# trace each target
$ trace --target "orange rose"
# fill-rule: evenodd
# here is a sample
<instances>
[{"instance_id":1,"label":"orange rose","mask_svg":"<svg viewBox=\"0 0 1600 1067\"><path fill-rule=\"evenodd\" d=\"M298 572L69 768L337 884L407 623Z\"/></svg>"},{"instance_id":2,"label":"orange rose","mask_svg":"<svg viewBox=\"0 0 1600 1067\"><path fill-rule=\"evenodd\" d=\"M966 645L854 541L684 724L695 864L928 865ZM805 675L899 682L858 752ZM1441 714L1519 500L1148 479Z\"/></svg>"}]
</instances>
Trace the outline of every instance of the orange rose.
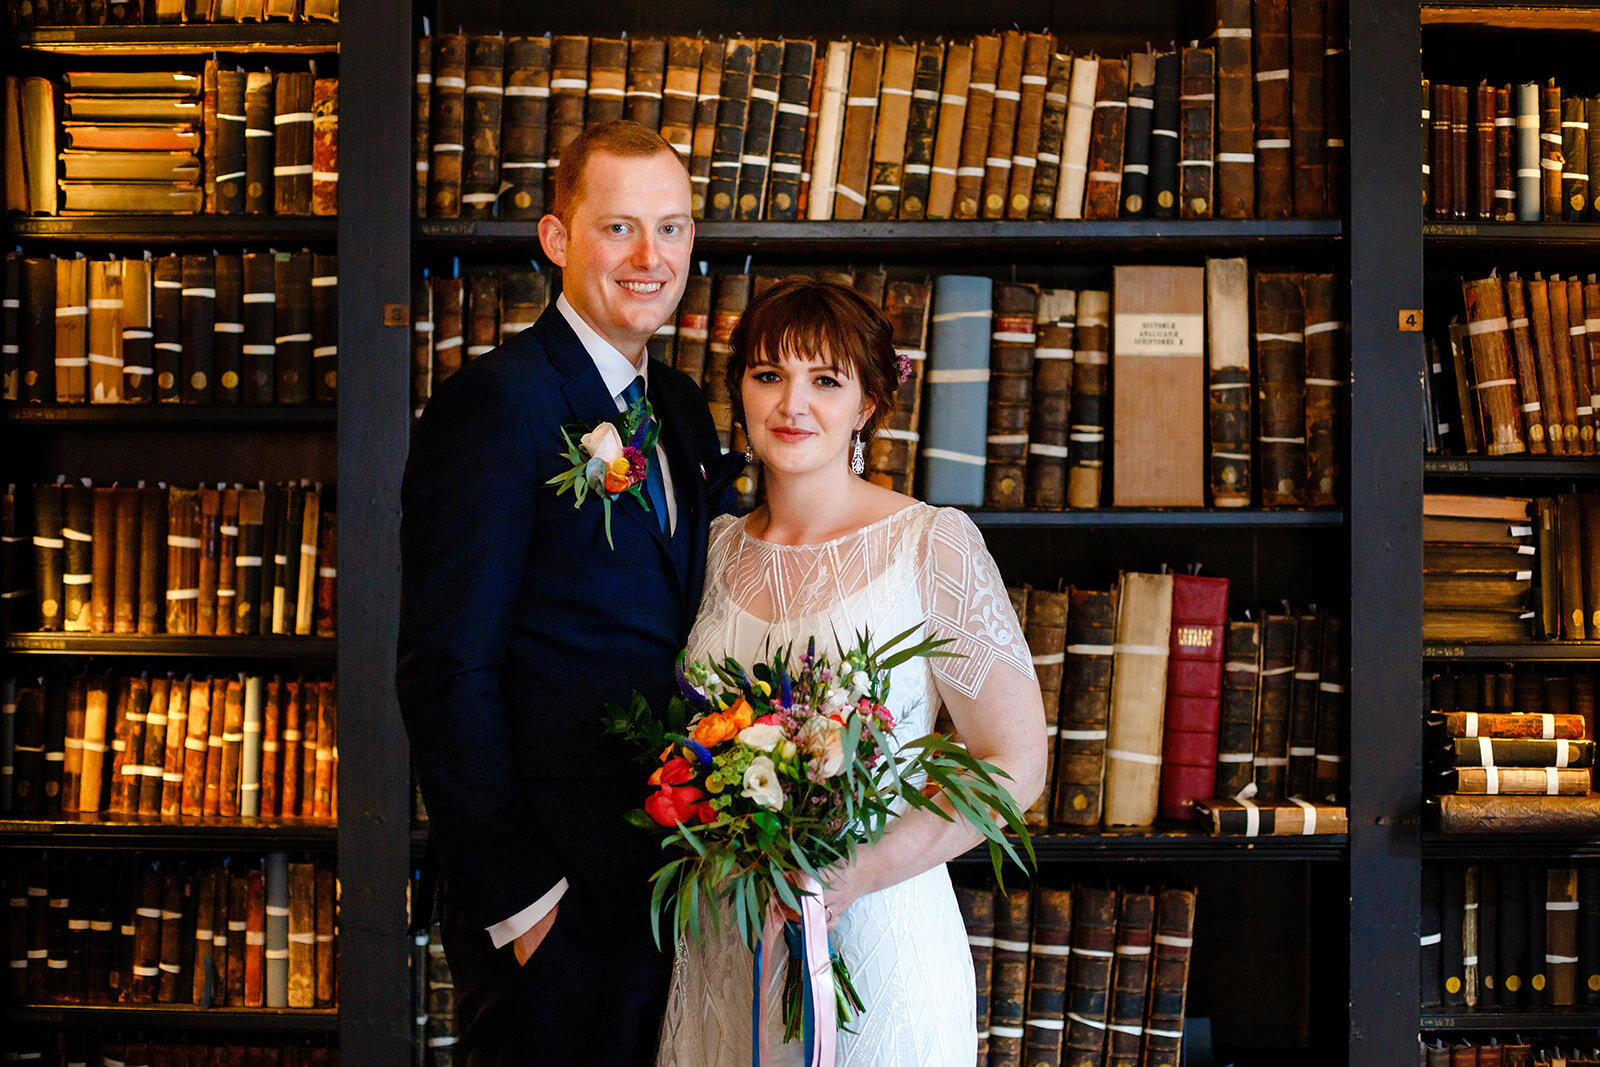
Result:
<instances>
[{"instance_id":1,"label":"orange rose","mask_svg":"<svg viewBox=\"0 0 1600 1067\"><path fill-rule=\"evenodd\" d=\"M703 717L696 726L693 733L693 740L709 749L721 744L737 735L741 727L724 712L714 712Z\"/></svg>"},{"instance_id":2,"label":"orange rose","mask_svg":"<svg viewBox=\"0 0 1600 1067\"><path fill-rule=\"evenodd\" d=\"M620 475L609 469L605 477L604 486L607 492L620 493L627 490L631 484L629 477L625 473Z\"/></svg>"},{"instance_id":3,"label":"orange rose","mask_svg":"<svg viewBox=\"0 0 1600 1067\"><path fill-rule=\"evenodd\" d=\"M751 708L742 696L725 712L737 725L739 731L751 725L753 721Z\"/></svg>"}]
</instances>

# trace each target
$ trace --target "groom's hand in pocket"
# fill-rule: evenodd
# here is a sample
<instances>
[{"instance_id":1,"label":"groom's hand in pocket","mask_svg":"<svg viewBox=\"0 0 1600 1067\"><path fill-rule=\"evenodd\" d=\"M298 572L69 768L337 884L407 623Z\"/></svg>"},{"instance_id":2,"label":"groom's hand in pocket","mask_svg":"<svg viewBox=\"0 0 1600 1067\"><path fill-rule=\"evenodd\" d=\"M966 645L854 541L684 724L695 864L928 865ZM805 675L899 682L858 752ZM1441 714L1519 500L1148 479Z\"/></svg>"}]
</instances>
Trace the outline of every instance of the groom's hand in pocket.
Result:
<instances>
[{"instance_id":1,"label":"groom's hand in pocket","mask_svg":"<svg viewBox=\"0 0 1600 1067\"><path fill-rule=\"evenodd\" d=\"M558 903L531 928L512 942L513 953L519 966L525 965L539 947L552 927L559 909Z\"/></svg>"}]
</instances>

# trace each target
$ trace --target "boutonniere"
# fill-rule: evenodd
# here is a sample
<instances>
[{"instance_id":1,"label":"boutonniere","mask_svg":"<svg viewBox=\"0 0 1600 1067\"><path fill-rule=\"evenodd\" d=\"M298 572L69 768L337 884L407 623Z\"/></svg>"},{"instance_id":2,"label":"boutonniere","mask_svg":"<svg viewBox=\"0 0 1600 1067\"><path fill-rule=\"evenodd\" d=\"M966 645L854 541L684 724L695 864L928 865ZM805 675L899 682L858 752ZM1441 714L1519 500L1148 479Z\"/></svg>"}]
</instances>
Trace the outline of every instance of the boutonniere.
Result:
<instances>
[{"instance_id":1,"label":"boutonniere","mask_svg":"<svg viewBox=\"0 0 1600 1067\"><path fill-rule=\"evenodd\" d=\"M561 432L567 448L560 455L572 465L546 482L556 486L558 496L570 489L575 497L574 508L581 508L591 491L602 501L607 542L613 549L611 530L611 509L613 501L624 495L631 496L647 511L651 509L641 489L650 471L647 456L653 455L659 431L648 401L641 399L633 404L614 422L601 422L585 433L579 428L564 427Z\"/></svg>"}]
</instances>

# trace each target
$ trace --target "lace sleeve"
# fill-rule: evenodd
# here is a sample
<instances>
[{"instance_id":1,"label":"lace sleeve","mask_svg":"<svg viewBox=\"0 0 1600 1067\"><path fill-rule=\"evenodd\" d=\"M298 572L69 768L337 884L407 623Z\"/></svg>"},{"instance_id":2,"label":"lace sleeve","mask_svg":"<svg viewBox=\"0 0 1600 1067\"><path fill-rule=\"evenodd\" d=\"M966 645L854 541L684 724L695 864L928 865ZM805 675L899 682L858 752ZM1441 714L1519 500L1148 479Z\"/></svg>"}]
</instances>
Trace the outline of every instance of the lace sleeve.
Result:
<instances>
[{"instance_id":1,"label":"lace sleeve","mask_svg":"<svg viewBox=\"0 0 1600 1067\"><path fill-rule=\"evenodd\" d=\"M1000 574L979 530L965 513L951 508L940 508L929 523L920 577L924 601L928 606L929 630L932 637L953 639L944 649L959 654L959 658L935 658L930 662L936 678L969 698L977 695L995 666L1003 666L1032 679L1034 672L1024 634L1011 605Z\"/></svg>"}]
</instances>

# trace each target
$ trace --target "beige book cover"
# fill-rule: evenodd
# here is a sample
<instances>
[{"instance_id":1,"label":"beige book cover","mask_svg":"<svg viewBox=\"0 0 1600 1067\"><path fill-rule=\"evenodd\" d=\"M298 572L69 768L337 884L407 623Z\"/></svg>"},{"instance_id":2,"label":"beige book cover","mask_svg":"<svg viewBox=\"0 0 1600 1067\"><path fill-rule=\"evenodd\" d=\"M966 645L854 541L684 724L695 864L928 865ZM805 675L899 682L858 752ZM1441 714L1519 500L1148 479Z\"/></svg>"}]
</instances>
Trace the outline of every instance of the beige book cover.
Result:
<instances>
[{"instance_id":1,"label":"beige book cover","mask_svg":"<svg viewBox=\"0 0 1600 1067\"><path fill-rule=\"evenodd\" d=\"M1112 371L1113 390L1112 495L1114 505L1140 507L1204 506L1205 475L1205 267L1148 266L1118 266L1113 274Z\"/></svg>"},{"instance_id":2,"label":"beige book cover","mask_svg":"<svg viewBox=\"0 0 1600 1067\"><path fill-rule=\"evenodd\" d=\"M1106 754L1103 819L1106 825L1148 825L1154 821L1158 808L1164 713L1174 580L1172 575L1125 572L1120 577L1114 665L1112 676Z\"/></svg>"}]
</instances>

